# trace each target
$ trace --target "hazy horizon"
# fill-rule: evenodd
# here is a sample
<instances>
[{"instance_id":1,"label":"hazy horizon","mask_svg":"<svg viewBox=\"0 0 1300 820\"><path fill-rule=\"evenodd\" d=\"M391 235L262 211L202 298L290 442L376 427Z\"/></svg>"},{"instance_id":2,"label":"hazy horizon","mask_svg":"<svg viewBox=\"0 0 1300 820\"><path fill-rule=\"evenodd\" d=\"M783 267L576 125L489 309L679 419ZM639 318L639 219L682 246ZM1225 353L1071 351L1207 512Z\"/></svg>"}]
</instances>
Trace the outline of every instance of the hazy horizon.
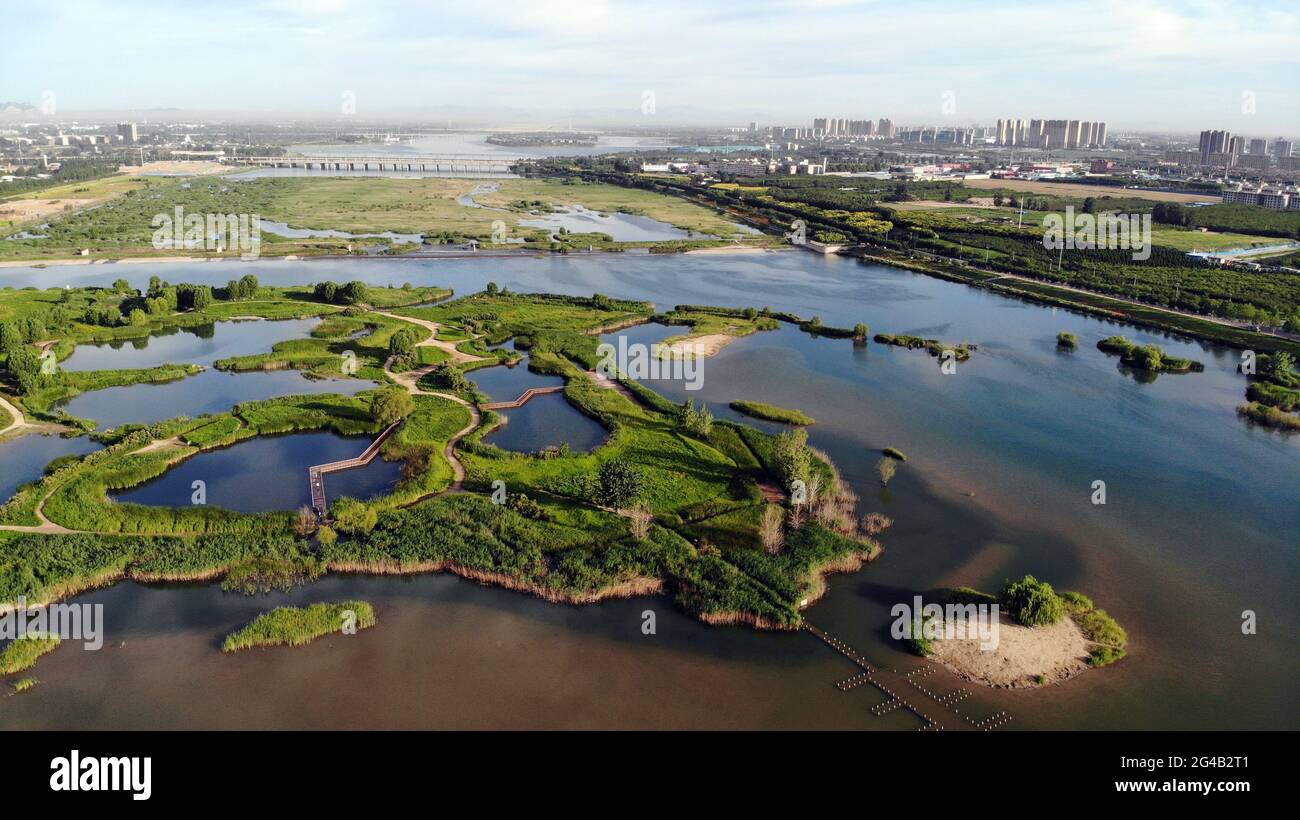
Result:
<instances>
[{"instance_id":1,"label":"hazy horizon","mask_svg":"<svg viewBox=\"0 0 1300 820\"><path fill-rule=\"evenodd\" d=\"M509 127L672 126L808 125L815 116L892 119L896 124L967 125L1008 117L1104 120L1115 130L1192 133L1208 127L1265 137L1300 132L1300 14L1284 2L1180 3L1108 0L1071 16L1007 2L984 8L944 0L921 7L901 3L790 0L705 4L668 0L651 7L619 0L578 2L508 0L480 6L329 0L234 1L190 19L157 0L126 0L112 6L75 0L14 15L0 32L0 101L55 104L52 117L25 111L19 118L33 120L125 112L174 117L375 122L386 119Z\"/></svg>"}]
</instances>

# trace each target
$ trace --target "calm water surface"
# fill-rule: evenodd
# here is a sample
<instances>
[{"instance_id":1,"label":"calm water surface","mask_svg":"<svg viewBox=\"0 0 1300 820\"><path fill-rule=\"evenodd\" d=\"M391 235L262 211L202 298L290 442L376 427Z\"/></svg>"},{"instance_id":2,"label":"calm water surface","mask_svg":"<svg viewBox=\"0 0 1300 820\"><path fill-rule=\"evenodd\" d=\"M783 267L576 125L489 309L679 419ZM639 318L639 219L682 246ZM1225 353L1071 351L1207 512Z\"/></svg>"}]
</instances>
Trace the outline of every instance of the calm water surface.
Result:
<instances>
[{"instance_id":1,"label":"calm water surface","mask_svg":"<svg viewBox=\"0 0 1300 820\"><path fill-rule=\"evenodd\" d=\"M312 504L307 472L308 467L356 457L371 443L369 438L346 437L330 432L317 432L255 438L221 449L207 451L191 457L152 481L112 496L116 501L157 506L183 506L190 503L193 481L202 480L206 486L206 503L210 506L251 513L296 509ZM328 498L331 502L342 496L367 499L392 491L400 474L400 463L377 458L365 467L329 474L325 478Z\"/></svg>"},{"instance_id":2,"label":"calm water surface","mask_svg":"<svg viewBox=\"0 0 1300 820\"><path fill-rule=\"evenodd\" d=\"M802 252L750 256L609 256L537 259L320 261L9 270L3 275L17 286L107 283L124 274L137 286L156 273L172 281L222 282L247 269L269 284L304 284L327 278L444 285L469 294L491 280L515 290L609 295L673 304L768 305L839 325L867 322L874 332L914 333L980 345L972 359L947 376L926 353L811 337L789 327L741 339L705 363L704 389L688 394L728 418L727 402L741 398L799 408L818 419L810 441L830 454L861 498L860 511L881 510L895 518L881 558L858 574L837 577L807 616L888 669L926 665L888 641L889 606L916 593L961 583L993 590L1006 578L1028 572L1090 595L1129 629L1131 656L1119 664L1037 692L978 691L962 705L972 715L1006 708L1016 728L1300 728L1294 624L1300 616L1300 503L1300 439L1250 427L1234 416L1245 390L1237 351L1036 306L903 271ZM97 654L65 646L41 661L39 689L0 704L0 726L727 726L912 728L906 715L873 718L874 689L841 693L831 686L854 669L806 634L774 635L699 625L662 598L566 608L451 578L388 579L346 577L261 600L221 594L218 588L148 588L123 584L78 598L106 603L111 645ZM381 626L351 638L335 638L292 652L266 650L224 659L216 647L222 635L274 603L339 599L360 596L376 603ZM1140 382L1093 346L1114 332L1204 361L1207 371ZM883 493L874 465L887 445L910 456ZM1058 353L1054 338L1061 330L1079 334L1078 351ZM1248 609L1258 613L1259 635L1241 635L1241 616ZM644 609L658 613L659 635L639 634ZM1090 504L1094 480L1107 482L1107 505ZM929 679L942 691L960 684L942 670ZM688 395L678 383L654 385L678 401Z\"/></svg>"}]
</instances>

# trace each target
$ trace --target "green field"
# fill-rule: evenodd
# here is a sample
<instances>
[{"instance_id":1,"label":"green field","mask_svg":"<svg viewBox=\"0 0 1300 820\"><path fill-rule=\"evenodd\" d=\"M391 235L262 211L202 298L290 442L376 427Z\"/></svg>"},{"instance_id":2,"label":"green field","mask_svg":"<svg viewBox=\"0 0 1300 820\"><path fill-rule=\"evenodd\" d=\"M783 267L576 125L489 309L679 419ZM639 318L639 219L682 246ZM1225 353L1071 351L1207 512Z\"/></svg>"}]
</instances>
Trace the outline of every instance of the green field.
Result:
<instances>
[{"instance_id":1,"label":"green field","mask_svg":"<svg viewBox=\"0 0 1300 820\"><path fill-rule=\"evenodd\" d=\"M643 215L692 232L694 239L662 244L698 244L741 236L736 224L711 210L673 197L606 184L567 184L545 180L516 179L499 181L499 190L477 195L478 208L457 202L482 184L479 180L331 177L309 178L264 178L233 182L217 175L177 181L118 176L41 192L47 195L67 188L69 195L108 199L97 208L77 211L55 208L45 239L10 241L0 246L0 258L22 259L65 258L86 247L92 258L185 255L202 255L203 251L153 248L154 215L172 215L178 206L190 214L254 214L301 229L329 229L364 235L383 232L423 235L441 241L492 240L497 223L504 223L506 238L528 240L530 247L542 249L658 243L615 243L603 234L573 234L553 243L548 230L520 225L521 220L579 204L598 212ZM361 252L390 241L371 238L283 238L263 229L261 254L270 255L340 253Z\"/></svg>"}]
</instances>

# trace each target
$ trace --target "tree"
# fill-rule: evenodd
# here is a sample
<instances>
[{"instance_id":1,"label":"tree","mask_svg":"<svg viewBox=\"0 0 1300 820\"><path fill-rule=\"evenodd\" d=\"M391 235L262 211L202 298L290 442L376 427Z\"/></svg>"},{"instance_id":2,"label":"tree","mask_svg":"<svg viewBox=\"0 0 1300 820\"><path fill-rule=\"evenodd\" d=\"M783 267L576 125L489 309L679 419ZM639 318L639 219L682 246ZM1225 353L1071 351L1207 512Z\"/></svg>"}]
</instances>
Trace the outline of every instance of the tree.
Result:
<instances>
[{"instance_id":1,"label":"tree","mask_svg":"<svg viewBox=\"0 0 1300 820\"><path fill-rule=\"evenodd\" d=\"M430 373L429 377L435 385L457 392L463 392L470 389L470 383L463 371L449 362L441 362Z\"/></svg>"},{"instance_id":2,"label":"tree","mask_svg":"<svg viewBox=\"0 0 1300 820\"><path fill-rule=\"evenodd\" d=\"M377 512L372 508L364 503L350 497L342 497L335 501L331 507L336 529L345 533L358 534L371 532L377 523Z\"/></svg>"},{"instance_id":3,"label":"tree","mask_svg":"<svg viewBox=\"0 0 1300 820\"><path fill-rule=\"evenodd\" d=\"M782 484L789 489L796 480L807 483L811 470L812 456L807 444L807 430L799 429L782 432L777 438L773 448L773 465Z\"/></svg>"},{"instance_id":4,"label":"tree","mask_svg":"<svg viewBox=\"0 0 1300 820\"><path fill-rule=\"evenodd\" d=\"M1274 380L1288 385L1293 376L1292 372L1295 365L1295 359L1289 352L1280 350L1270 354L1264 369L1264 375Z\"/></svg>"},{"instance_id":5,"label":"tree","mask_svg":"<svg viewBox=\"0 0 1300 820\"><path fill-rule=\"evenodd\" d=\"M766 553L774 555L779 553L784 544L783 520L784 516L781 507L774 504L766 505L760 527L760 535L762 544Z\"/></svg>"},{"instance_id":6,"label":"tree","mask_svg":"<svg viewBox=\"0 0 1300 820\"><path fill-rule=\"evenodd\" d=\"M867 339L869 332L869 328L867 324L860 322L854 325L852 338L856 341L864 341Z\"/></svg>"},{"instance_id":7,"label":"tree","mask_svg":"<svg viewBox=\"0 0 1300 820\"><path fill-rule=\"evenodd\" d=\"M629 520L630 533L635 540L642 541L648 537L653 517L643 504L638 504L626 514Z\"/></svg>"},{"instance_id":8,"label":"tree","mask_svg":"<svg viewBox=\"0 0 1300 820\"><path fill-rule=\"evenodd\" d=\"M488 282L485 289L487 294L492 295L496 295L499 291L499 287L497 283L493 282Z\"/></svg>"},{"instance_id":9,"label":"tree","mask_svg":"<svg viewBox=\"0 0 1300 820\"><path fill-rule=\"evenodd\" d=\"M348 283L341 288L337 295L337 300L343 304L352 305L366 302L368 298L368 286L363 282L355 280Z\"/></svg>"},{"instance_id":10,"label":"tree","mask_svg":"<svg viewBox=\"0 0 1300 820\"><path fill-rule=\"evenodd\" d=\"M334 303L338 289L338 285L331 281L325 281L315 284L313 291L315 296L322 301L328 303Z\"/></svg>"},{"instance_id":11,"label":"tree","mask_svg":"<svg viewBox=\"0 0 1300 820\"><path fill-rule=\"evenodd\" d=\"M597 474L597 498L601 505L616 509L625 508L635 501L644 491L644 478L638 469L620 459L614 459L601 464Z\"/></svg>"},{"instance_id":12,"label":"tree","mask_svg":"<svg viewBox=\"0 0 1300 820\"><path fill-rule=\"evenodd\" d=\"M1049 584L1039 581L1033 575L1025 575L1021 580L1007 583L999 596L999 600L1005 610L1020 624L1030 627L1049 625L1059 622L1065 615L1064 603Z\"/></svg>"},{"instance_id":13,"label":"tree","mask_svg":"<svg viewBox=\"0 0 1300 820\"><path fill-rule=\"evenodd\" d=\"M304 506L299 509L293 525L294 532L301 537L308 537L317 529L318 521L314 512L310 507Z\"/></svg>"},{"instance_id":14,"label":"tree","mask_svg":"<svg viewBox=\"0 0 1300 820\"><path fill-rule=\"evenodd\" d=\"M1096 207L1096 200L1092 197L1085 197L1082 206L1082 213L1091 214L1095 213Z\"/></svg>"},{"instance_id":15,"label":"tree","mask_svg":"<svg viewBox=\"0 0 1300 820\"><path fill-rule=\"evenodd\" d=\"M372 416L384 427L400 422L412 413L415 408L414 401L410 393L401 387L390 386L379 389L372 400L371 407Z\"/></svg>"},{"instance_id":16,"label":"tree","mask_svg":"<svg viewBox=\"0 0 1300 820\"><path fill-rule=\"evenodd\" d=\"M21 331L15 323L11 322L0 323L0 353L8 353L20 346L24 343Z\"/></svg>"},{"instance_id":17,"label":"tree","mask_svg":"<svg viewBox=\"0 0 1300 820\"><path fill-rule=\"evenodd\" d=\"M402 328L395 333L390 337L389 348L389 354L393 356L404 357L412 354L416 345L415 333L413 329L409 328Z\"/></svg>"},{"instance_id":18,"label":"tree","mask_svg":"<svg viewBox=\"0 0 1300 820\"><path fill-rule=\"evenodd\" d=\"M41 362L34 349L26 344L21 344L9 351L6 363L6 369L18 383L24 393L29 392L39 384Z\"/></svg>"},{"instance_id":19,"label":"tree","mask_svg":"<svg viewBox=\"0 0 1300 820\"><path fill-rule=\"evenodd\" d=\"M700 438L706 438L710 435L714 418L710 410L703 403L697 410L692 399L687 399L678 410L678 427L687 433Z\"/></svg>"}]
</instances>

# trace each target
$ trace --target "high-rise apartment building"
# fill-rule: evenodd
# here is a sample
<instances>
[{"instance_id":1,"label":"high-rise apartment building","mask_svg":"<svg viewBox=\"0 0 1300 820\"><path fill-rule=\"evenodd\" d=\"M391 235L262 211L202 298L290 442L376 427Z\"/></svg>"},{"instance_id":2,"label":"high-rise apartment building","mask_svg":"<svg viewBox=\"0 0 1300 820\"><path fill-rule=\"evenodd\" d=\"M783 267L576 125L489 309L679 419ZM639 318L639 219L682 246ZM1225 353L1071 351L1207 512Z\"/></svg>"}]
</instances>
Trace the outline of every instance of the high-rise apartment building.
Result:
<instances>
[{"instance_id":1,"label":"high-rise apartment building","mask_svg":"<svg viewBox=\"0 0 1300 820\"><path fill-rule=\"evenodd\" d=\"M1248 153L1252 155L1261 156L1267 154L1267 141L1264 139L1255 138L1250 140Z\"/></svg>"},{"instance_id":2,"label":"high-rise apartment building","mask_svg":"<svg viewBox=\"0 0 1300 820\"><path fill-rule=\"evenodd\" d=\"M1223 130L1205 130L1200 133L1199 148L1202 160L1202 164L1207 165L1211 164L1211 156L1215 154L1229 154L1232 137L1230 132Z\"/></svg>"},{"instance_id":3,"label":"high-rise apartment building","mask_svg":"<svg viewBox=\"0 0 1300 820\"><path fill-rule=\"evenodd\" d=\"M138 131L136 123L132 122L125 122L117 124L117 131L126 143L136 143L138 140Z\"/></svg>"}]
</instances>

